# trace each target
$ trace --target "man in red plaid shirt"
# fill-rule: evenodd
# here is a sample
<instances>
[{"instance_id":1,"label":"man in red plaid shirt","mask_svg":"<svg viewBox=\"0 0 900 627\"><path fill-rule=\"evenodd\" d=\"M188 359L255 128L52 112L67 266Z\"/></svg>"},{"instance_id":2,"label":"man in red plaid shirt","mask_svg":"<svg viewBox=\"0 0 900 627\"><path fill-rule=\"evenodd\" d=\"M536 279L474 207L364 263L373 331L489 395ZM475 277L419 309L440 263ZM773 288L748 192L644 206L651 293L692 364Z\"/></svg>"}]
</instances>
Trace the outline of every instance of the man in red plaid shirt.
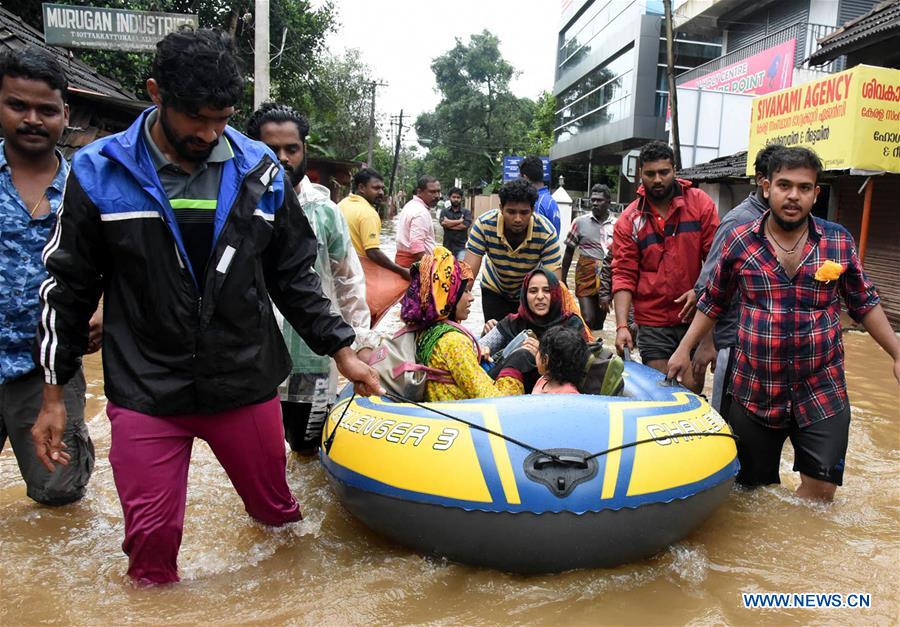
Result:
<instances>
[{"instance_id":1,"label":"man in red plaid shirt","mask_svg":"<svg viewBox=\"0 0 900 627\"><path fill-rule=\"evenodd\" d=\"M815 153L805 148L788 148L775 152L769 160L769 178L762 184L770 209L757 220L738 227L725 242L714 274L698 301L695 319L669 362L668 375L680 379L691 367L690 351L709 332L738 289L740 296L740 315L734 376L730 383L733 402L727 418L737 437L741 468L736 481L749 486L779 483L779 463L784 440L790 437L795 453L794 470L800 472L801 482L797 495L830 501L842 481L850 418L844 371L840 323L840 297L845 303L852 318L861 323L894 361L894 375L900 383L900 342L890 327L874 287L863 272L851 235L840 225L809 216L820 189L816 183L823 166Z\"/></svg>"}]
</instances>

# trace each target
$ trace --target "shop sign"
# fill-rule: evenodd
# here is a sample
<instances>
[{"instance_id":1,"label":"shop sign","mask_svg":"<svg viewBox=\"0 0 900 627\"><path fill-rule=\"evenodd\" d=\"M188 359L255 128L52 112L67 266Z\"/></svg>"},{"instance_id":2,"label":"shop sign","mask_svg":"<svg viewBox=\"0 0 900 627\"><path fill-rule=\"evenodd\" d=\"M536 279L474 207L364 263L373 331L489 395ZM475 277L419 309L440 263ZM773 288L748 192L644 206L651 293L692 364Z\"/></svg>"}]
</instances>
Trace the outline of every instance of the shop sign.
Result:
<instances>
[{"instance_id":1,"label":"shop sign","mask_svg":"<svg viewBox=\"0 0 900 627\"><path fill-rule=\"evenodd\" d=\"M170 33L185 25L198 28L198 19L197 15L152 12L44 3L43 8L44 36L47 44L71 48L86 48L131 51L155 51L156 43Z\"/></svg>"},{"instance_id":2,"label":"shop sign","mask_svg":"<svg viewBox=\"0 0 900 627\"><path fill-rule=\"evenodd\" d=\"M765 94L791 86L793 74L793 66L797 39L793 39L755 54L741 61L684 83L679 83L677 87L714 91L721 91L745 94Z\"/></svg>"},{"instance_id":3,"label":"shop sign","mask_svg":"<svg viewBox=\"0 0 900 627\"><path fill-rule=\"evenodd\" d=\"M748 155L754 155L766 145L804 146L815 150L822 160L826 170L860 169L900 173L900 69L860 65L851 69L808 83L758 97L753 100ZM748 158L748 177L753 175L753 158Z\"/></svg>"}]
</instances>

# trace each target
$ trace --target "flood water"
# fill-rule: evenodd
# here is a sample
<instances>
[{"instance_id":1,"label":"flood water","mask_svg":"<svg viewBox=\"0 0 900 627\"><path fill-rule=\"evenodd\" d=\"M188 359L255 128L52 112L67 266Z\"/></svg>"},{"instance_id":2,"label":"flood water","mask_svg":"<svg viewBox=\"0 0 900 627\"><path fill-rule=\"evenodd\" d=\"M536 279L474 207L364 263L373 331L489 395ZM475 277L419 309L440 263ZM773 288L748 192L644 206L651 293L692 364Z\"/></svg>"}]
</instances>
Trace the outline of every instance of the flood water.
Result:
<instances>
[{"instance_id":1,"label":"flood water","mask_svg":"<svg viewBox=\"0 0 900 627\"><path fill-rule=\"evenodd\" d=\"M735 490L726 505L688 538L651 559L609 570L574 571L555 575L526 577L423 558L372 533L345 512L328 487L325 474L315 458L290 457L286 475L306 517L302 522L275 531L252 522L206 444L197 440L191 466L179 585L148 589L135 587L125 575L128 560L119 547L123 537L122 516L107 458L110 439L99 356L87 357L88 424L97 449L97 466L86 497L79 504L55 509L41 507L28 500L9 446L0 456L0 624L247 623L333 624L396 623L467 624L521 623L766 624L897 624L900 616L900 480L900 394L891 374L891 363L868 335L852 332L844 335L853 422L844 484L831 506L803 502L791 495L797 484L788 445L782 463L783 485L750 492ZM870 593L869 609L743 609L742 592ZM480 329L480 303L474 303L470 328ZM603 334L608 342L613 338L611 317Z\"/></svg>"}]
</instances>

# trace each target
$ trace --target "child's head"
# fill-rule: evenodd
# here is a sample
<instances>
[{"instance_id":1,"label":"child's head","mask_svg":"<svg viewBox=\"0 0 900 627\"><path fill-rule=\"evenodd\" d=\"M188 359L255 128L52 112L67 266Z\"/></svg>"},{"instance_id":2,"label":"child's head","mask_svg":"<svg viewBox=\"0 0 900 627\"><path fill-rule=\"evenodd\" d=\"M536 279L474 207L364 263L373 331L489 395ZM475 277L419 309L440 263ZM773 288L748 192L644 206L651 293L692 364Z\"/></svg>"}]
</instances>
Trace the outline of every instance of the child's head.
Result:
<instances>
[{"instance_id":1,"label":"child's head","mask_svg":"<svg viewBox=\"0 0 900 627\"><path fill-rule=\"evenodd\" d=\"M549 328L540 339L538 355L536 360L539 373L558 383L571 383L577 385L581 382L584 372L584 368L588 355L587 343L582 334L575 330L561 326Z\"/></svg>"}]
</instances>

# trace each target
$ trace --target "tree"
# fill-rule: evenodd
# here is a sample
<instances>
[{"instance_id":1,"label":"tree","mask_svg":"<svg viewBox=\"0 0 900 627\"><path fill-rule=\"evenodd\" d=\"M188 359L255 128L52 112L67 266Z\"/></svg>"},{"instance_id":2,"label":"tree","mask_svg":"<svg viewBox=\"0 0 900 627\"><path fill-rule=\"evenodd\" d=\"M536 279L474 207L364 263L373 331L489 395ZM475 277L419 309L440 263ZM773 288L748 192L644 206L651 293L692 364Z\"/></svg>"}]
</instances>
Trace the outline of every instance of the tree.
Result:
<instances>
[{"instance_id":1,"label":"tree","mask_svg":"<svg viewBox=\"0 0 900 627\"><path fill-rule=\"evenodd\" d=\"M359 51L351 48L341 56L325 54L318 61L316 71L306 74L299 72L273 86L273 96L280 101L290 104L308 116L312 130L317 136L318 144L327 149L321 156L351 160L364 160L368 139L370 99L369 83L376 78L370 68L362 62Z\"/></svg>"},{"instance_id":2,"label":"tree","mask_svg":"<svg viewBox=\"0 0 900 627\"><path fill-rule=\"evenodd\" d=\"M415 125L420 144L430 149L423 165L426 170L446 182L458 177L468 186L483 186L499 180L501 174L502 156L523 151L527 144L527 136L535 110L535 103L527 98L518 98L509 91L509 83L516 71L500 54L498 38L486 30L471 36L467 45L457 38L454 48L434 59L431 66L442 99L433 112L423 113L417 119Z\"/></svg>"},{"instance_id":3,"label":"tree","mask_svg":"<svg viewBox=\"0 0 900 627\"><path fill-rule=\"evenodd\" d=\"M539 97L535 107L531 124L526 136L526 141L524 149L524 153L542 156L547 156L553 144L553 131L555 123L556 100L552 93L544 90Z\"/></svg>"}]
</instances>

